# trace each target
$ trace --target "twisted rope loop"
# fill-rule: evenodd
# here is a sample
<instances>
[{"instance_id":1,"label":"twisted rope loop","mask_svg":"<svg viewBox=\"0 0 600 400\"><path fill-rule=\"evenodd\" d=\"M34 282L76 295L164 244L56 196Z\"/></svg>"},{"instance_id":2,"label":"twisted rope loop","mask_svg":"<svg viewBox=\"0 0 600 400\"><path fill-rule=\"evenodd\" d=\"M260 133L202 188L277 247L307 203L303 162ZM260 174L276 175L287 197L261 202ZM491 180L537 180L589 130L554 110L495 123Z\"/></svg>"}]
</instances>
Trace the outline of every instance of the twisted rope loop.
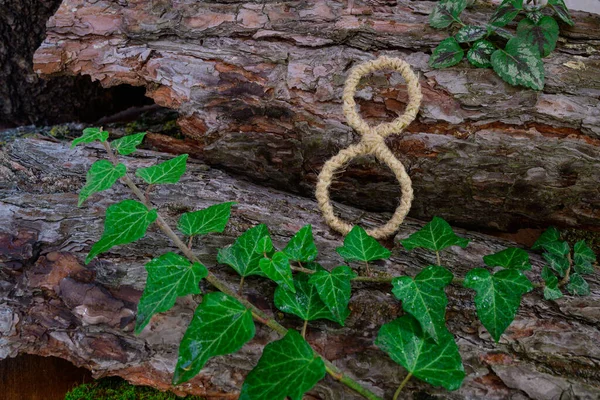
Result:
<instances>
[{"instance_id":1,"label":"twisted rope loop","mask_svg":"<svg viewBox=\"0 0 600 400\"><path fill-rule=\"evenodd\" d=\"M401 187L401 197L400 202L391 219L384 225L366 231L371 236L378 239L387 237L395 233L410 209L413 197L412 183L403 165L385 144L384 138L392 134L401 133L415 118L419 109L422 98L421 88L417 77L412 70L409 64L400 59L382 56L377 59L357 65L351 71L346 81L343 93L343 110L349 125L357 131L362 137L361 141L342 150L336 155L327 161L319 175L316 190L317 201L327 223L335 230L345 235L352 229L352 225L335 216L329 195L329 190L335 171L343 166L355 157L362 155L372 155L385 164L392 170ZM361 118L356 109L354 98L357 86L361 78L370 73L382 69L392 69L398 71L403 77L407 84L409 101L404 114L391 122L371 127Z\"/></svg>"}]
</instances>

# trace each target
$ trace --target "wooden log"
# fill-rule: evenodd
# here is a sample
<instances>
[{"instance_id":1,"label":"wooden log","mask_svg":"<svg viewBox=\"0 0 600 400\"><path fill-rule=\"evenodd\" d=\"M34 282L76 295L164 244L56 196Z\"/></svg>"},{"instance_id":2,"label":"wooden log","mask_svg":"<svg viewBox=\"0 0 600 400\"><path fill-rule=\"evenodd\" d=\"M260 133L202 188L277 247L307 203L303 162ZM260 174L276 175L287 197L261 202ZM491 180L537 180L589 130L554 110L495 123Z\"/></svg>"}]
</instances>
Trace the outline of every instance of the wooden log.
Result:
<instances>
[{"instance_id":1,"label":"wooden log","mask_svg":"<svg viewBox=\"0 0 600 400\"><path fill-rule=\"evenodd\" d=\"M95 376L118 375L132 382L167 389L176 360L177 348L199 298L181 297L170 311L155 317L139 337L132 334L137 302L145 282L144 262L174 248L156 227L151 227L146 237L134 244L113 248L86 266L82 263L92 243L101 236L104 211L112 203L130 196L122 184L91 197L83 207L77 208L77 192L83 183L86 169L104 153L99 144L69 150L66 144L34 139L19 139L6 145L0 156L0 358L26 353L61 357L91 370ZM597 274L590 278L592 295L584 298L567 296L555 302L544 301L538 290L526 296L516 319L496 345L476 318L473 302L474 292L450 285L447 324L459 344L467 375L462 388L450 393L412 379L407 387L407 398L419 399L435 396L450 399L596 399L600 394L600 283ZM341 244L341 237L325 226L313 200L255 185L190 159L188 171L180 184L158 186L152 193L153 205L173 224L180 213L224 201L237 201L225 234L204 236L193 247L208 268L231 285L237 285L239 279L229 267L215 264L217 249L231 243L237 235L257 223L267 223L276 246L281 247L304 223L312 224L320 254L319 261L328 269L343 262L333 249ZM389 399L406 372L372 344L379 327L402 313L400 304L390 293L391 286L365 283L354 285L350 316L344 328L324 320L309 323L308 341L341 368L380 395ZM247 372L256 364L264 345L278 335L259 325L256 337L235 354L211 359L198 377L173 389L180 394L193 393L212 398L235 398ZM457 234L473 240L467 249L453 248L442 253L443 263L459 278L473 267L482 266L482 257L512 244L507 241L458 229ZM406 252L392 240L385 244L393 251L391 259L371 267L378 273L415 275L422 267L435 262L435 255L422 251ZM244 293L250 300L289 328L301 328L302 322L293 317L285 316L272 305L273 283L261 278L249 278ZM327 376L311 393L312 398L333 399L354 399L358 397ZM365 212L337 204L345 218L368 225L380 224L388 215ZM130 169L146 166L169 157L162 153L142 151L124 161ZM538 282L542 261L538 254L531 254L534 269L526 274ZM397 237L405 237L423 224L411 219L404 224ZM203 291L212 290L203 282Z\"/></svg>"}]
</instances>

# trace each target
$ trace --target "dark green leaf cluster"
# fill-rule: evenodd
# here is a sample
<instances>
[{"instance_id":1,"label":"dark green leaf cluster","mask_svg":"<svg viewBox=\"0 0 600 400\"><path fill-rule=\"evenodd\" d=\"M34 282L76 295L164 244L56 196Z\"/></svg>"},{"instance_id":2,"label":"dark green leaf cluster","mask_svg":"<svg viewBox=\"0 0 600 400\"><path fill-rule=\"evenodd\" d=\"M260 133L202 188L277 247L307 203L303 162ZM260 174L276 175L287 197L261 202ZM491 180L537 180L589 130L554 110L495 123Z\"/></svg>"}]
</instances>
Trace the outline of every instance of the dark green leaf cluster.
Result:
<instances>
[{"instance_id":1,"label":"dark green leaf cluster","mask_svg":"<svg viewBox=\"0 0 600 400\"><path fill-rule=\"evenodd\" d=\"M460 17L466 6L466 0L441 0L435 6L429 17L430 25L436 29L459 27L455 35L443 40L434 50L429 62L432 68L444 68L453 66L461 62L465 55L469 63L479 68L492 68L505 81L512 85L520 85L540 91L544 86L545 72L542 58L546 57L556 48L559 32L559 25L551 15L555 15L568 25L574 25L563 0L548 0L547 4L540 6L526 6L523 0L504 0L497 7L485 26L470 25L463 22ZM514 21L520 13L525 16L517 25L515 35L505 28Z\"/></svg>"}]
</instances>

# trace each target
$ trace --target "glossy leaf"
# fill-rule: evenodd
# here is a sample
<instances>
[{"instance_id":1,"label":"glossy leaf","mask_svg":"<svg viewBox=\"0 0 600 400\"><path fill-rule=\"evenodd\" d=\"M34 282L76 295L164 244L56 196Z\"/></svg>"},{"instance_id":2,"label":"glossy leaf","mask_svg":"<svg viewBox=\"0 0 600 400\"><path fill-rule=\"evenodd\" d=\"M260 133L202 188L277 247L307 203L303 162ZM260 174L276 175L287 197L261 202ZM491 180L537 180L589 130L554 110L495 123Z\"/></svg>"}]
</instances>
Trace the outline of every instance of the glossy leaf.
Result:
<instances>
[{"instance_id":1,"label":"glossy leaf","mask_svg":"<svg viewBox=\"0 0 600 400\"><path fill-rule=\"evenodd\" d=\"M496 267L496 266L521 270L531 270L531 265L528 253L523 249L511 247L491 255L487 255L483 257L484 263L491 267Z\"/></svg>"},{"instance_id":2,"label":"glossy leaf","mask_svg":"<svg viewBox=\"0 0 600 400\"><path fill-rule=\"evenodd\" d=\"M256 250L260 240L265 236L269 235L266 225L261 224L249 229L245 232L236 240L234 244L219 250L217 257L217 262L231 266L238 274L244 277L252 275L264 275L259 265L259 261L264 257L262 253L257 253Z\"/></svg>"},{"instance_id":3,"label":"glossy leaf","mask_svg":"<svg viewBox=\"0 0 600 400\"><path fill-rule=\"evenodd\" d=\"M489 24L495 27L502 27L506 25L512 21L518 14L523 8L523 0L504 0L496 10L490 19Z\"/></svg>"},{"instance_id":4,"label":"glossy leaf","mask_svg":"<svg viewBox=\"0 0 600 400\"><path fill-rule=\"evenodd\" d=\"M575 25L574 24L564 0L548 0L548 5L550 5L555 12L558 17L564 22L571 26Z\"/></svg>"},{"instance_id":5,"label":"glossy leaf","mask_svg":"<svg viewBox=\"0 0 600 400\"><path fill-rule=\"evenodd\" d=\"M90 143L96 141L103 142L107 140L109 136L109 132L101 130L100 128L87 128L83 130L83 135L77 138L72 141L71 148L74 148L76 145L84 143Z\"/></svg>"},{"instance_id":6,"label":"glossy leaf","mask_svg":"<svg viewBox=\"0 0 600 400\"><path fill-rule=\"evenodd\" d=\"M434 68L438 69L445 68L458 64L464 56L464 50L453 36L442 41L434 50L429 60L429 65Z\"/></svg>"},{"instance_id":7,"label":"glossy leaf","mask_svg":"<svg viewBox=\"0 0 600 400\"><path fill-rule=\"evenodd\" d=\"M190 294L200 294L199 282L208 275L207 269L202 265L198 263L190 263L186 258L171 252L170 252L152 260L144 266L148 274L144 291L138 305L135 333L140 333L150 320L153 315L159 313L167 311L175 304L177 297L184 296Z\"/></svg>"},{"instance_id":8,"label":"glossy leaf","mask_svg":"<svg viewBox=\"0 0 600 400\"><path fill-rule=\"evenodd\" d=\"M344 246L336 248L336 252L348 262L355 261L360 261L367 262L390 258L391 252L380 244L377 240L369 236L363 228L355 225L344 239Z\"/></svg>"},{"instance_id":9,"label":"glossy leaf","mask_svg":"<svg viewBox=\"0 0 600 400\"><path fill-rule=\"evenodd\" d=\"M110 162L106 160L98 160L92 164L86 175L86 184L81 190L79 195L78 206L81 206L90 195L110 188L115 182L126 174L126 168L124 164L119 164L115 166Z\"/></svg>"},{"instance_id":10,"label":"glossy leaf","mask_svg":"<svg viewBox=\"0 0 600 400\"><path fill-rule=\"evenodd\" d=\"M383 325L380 329L375 344L385 352L397 363L401 365L416 377L434 386L441 386L449 390L455 390L460 387L465 376L463 364L456 344L452 335L447 330L441 333L437 343L423 333L418 321L412 315L405 315Z\"/></svg>"},{"instance_id":11,"label":"glossy leaf","mask_svg":"<svg viewBox=\"0 0 600 400\"><path fill-rule=\"evenodd\" d=\"M545 231L541 234L532 247L533 250L538 250L543 249L545 244L556 241L560 240L560 234L558 230L554 227L550 227Z\"/></svg>"},{"instance_id":12,"label":"glossy leaf","mask_svg":"<svg viewBox=\"0 0 600 400\"><path fill-rule=\"evenodd\" d=\"M309 321L319 319L328 319L337 323L337 320L326 305L321 299L316 286L309 283L308 278L305 274L298 274L294 281L296 292L292 293L281 286L276 287L274 298L275 306L283 312L295 315L304 320Z\"/></svg>"},{"instance_id":13,"label":"glossy leaf","mask_svg":"<svg viewBox=\"0 0 600 400\"><path fill-rule=\"evenodd\" d=\"M147 132L142 132L122 137L111 142L111 147L115 150L122 155L127 155L131 154L137 150L137 146L141 144Z\"/></svg>"},{"instance_id":14,"label":"glossy leaf","mask_svg":"<svg viewBox=\"0 0 600 400\"><path fill-rule=\"evenodd\" d=\"M577 273L572 273L569 282L566 286L567 291L571 294L581 296L586 296L590 294L590 290L589 285L581 275Z\"/></svg>"},{"instance_id":15,"label":"glossy leaf","mask_svg":"<svg viewBox=\"0 0 600 400\"><path fill-rule=\"evenodd\" d=\"M467 60L473 65L479 68L486 68L491 67L491 55L495 52L496 48L492 43L486 40L477 40L472 46L469 50L467 54Z\"/></svg>"},{"instance_id":16,"label":"glossy leaf","mask_svg":"<svg viewBox=\"0 0 600 400\"><path fill-rule=\"evenodd\" d=\"M197 375L211 357L233 353L237 352L242 346L255 336L255 327L250 310L245 308L239 301L232 297L220 292L215 292L204 295L202 302L197 308L180 344L178 357L173 378L173 384L179 384L188 380Z\"/></svg>"},{"instance_id":17,"label":"glossy leaf","mask_svg":"<svg viewBox=\"0 0 600 400\"><path fill-rule=\"evenodd\" d=\"M301 262L310 262L315 260L318 254L318 251L314 241L312 230L312 226L309 224L301 228L290 240L287 245L283 250L291 260Z\"/></svg>"},{"instance_id":18,"label":"glossy leaf","mask_svg":"<svg viewBox=\"0 0 600 400\"><path fill-rule=\"evenodd\" d=\"M551 242L548 242L543 245L544 250L545 250L549 253L559 256L565 256L570 253L570 248L567 242L565 241L555 241Z\"/></svg>"},{"instance_id":19,"label":"glossy leaf","mask_svg":"<svg viewBox=\"0 0 600 400\"><path fill-rule=\"evenodd\" d=\"M136 176L143 179L147 184L158 184L177 183L186 170L186 162L188 158L188 154L184 154L151 167L145 168L140 168L136 170Z\"/></svg>"},{"instance_id":20,"label":"glossy leaf","mask_svg":"<svg viewBox=\"0 0 600 400\"><path fill-rule=\"evenodd\" d=\"M555 49L559 33L559 27L556 21L551 16L543 16L538 23L536 23L527 18L520 21L517 28L517 36L523 39L527 43L536 48L542 57L547 57Z\"/></svg>"},{"instance_id":21,"label":"glossy leaf","mask_svg":"<svg viewBox=\"0 0 600 400\"><path fill-rule=\"evenodd\" d=\"M517 37L508 41L504 50L500 49L496 50L492 55L491 60L494 71L505 81L512 85L520 85L537 90L542 90L544 85L545 73L543 63L538 52L522 39Z\"/></svg>"},{"instance_id":22,"label":"glossy leaf","mask_svg":"<svg viewBox=\"0 0 600 400\"><path fill-rule=\"evenodd\" d=\"M555 300L559 298L564 297L558 285L559 283L558 279L551 271L546 265L542 270L542 277L545 283L543 290L544 298L548 300Z\"/></svg>"},{"instance_id":23,"label":"glossy leaf","mask_svg":"<svg viewBox=\"0 0 600 400\"><path fill-rule=\"evenodd\" d=\"M520 304L522 295L532 290L533 286L521 271L514 269L506 269L498 271L493 275L487 270L480 268L476 268L469 271L465 277L464 286L473 289L478 293L475 297L475 303L478 316L483 325L489 332L496 342L498 342L502 334L514 319Z\"/></svg>"},{"instance_id":24,"label":"glossy leaf","mask_svg":"<svg viewBox=\"0 0 600 400\"><path fill-rule=\"evenodd\" d=\"M553 270L559 274L559 276L564 277L570 265L569 261L567 257L563 255L558 255L550 253L543 253L543 256L552 270Z\"/></svg>"},{"instance_id":25,"label":"glossy leaf","mask_svg":"<svg viewBox=\"0 0 600 400\"><path fill-rule=\"evenodd\" d=\"M257 365L247 376L241 390L239 400L284 400L288 397L292 400L302 400L303 394L313 388L319 381L325 377L326 371L323 360L315 354L311 347L296 330L289 330L282 339L267 344Z\"/></svg>"},{"instance_id":26,"label":"glossy leaf","mask_svg":"<svg viewBox=\"0 0 600 400\"><path fill-rule=\"evenodd\" d=\"M130 243L139 239L144 236L149 225L153 223L157 218L157 214L156 210L148 210L144 204L133 200L125 200L107 208L103 234L100 240L93 245L86 259L86 264L99 254L106 251L115 246Z\"/></svg>"},{"instance_id":27,"label":"glossy leaf","mask_svg":"<svg viewBox=\"0 0 600 400\"><path fill-rule=\"evenodd\" d=\"M582 274L590 274L594 272L594 267L593 265L596 261L596 256L592 249L585 243L585 241L581 240L576 243L574 247L574 269L577 273Z\"/></svg>"},{"instance_id":28,"label":"glossy leaf","mask_svg":"<svg viewBox=\"0 0 600 400\"><path fill-rule=\"evenodd\" d=\"M316 287L319 297L327 307L339 324L343 326L346 319L350 313L348 306L351 295L351 280L358 275L347 266L338 266L330 272L323 270L319 271L311 276L309 280L310 284Z\"/></svg>"},{"instance_id":29,"label":"glossy leaf","mask_svg":"<svg viewBox=\"0 0 600 400\"><path fill-rule=\"evenodd\" d=\"M456 42L462 43L473 42L483 38L488 34L488 30L484 27L477 26L473 25L467 25L462 27L455 36Z\"/></svg>"},{"instance_id":30,"label":"glossy leaf","mask_svg":"<svg viewBox=\"0 0 600 400\"><path fill-rule=\"evenodd\" d=\"M267 258L262 258L259 262L259 267L266 276L290 292L295 293L296 291L293 280L291 267L290 265L290 261L285 253L281 252L275 252L271 259ZM269 252L270 250L264 252Z\"/></svg>"},{"instance_id":31,"label":"glossy leaf","mask_svg":"<svg viewBox=\"0 0 600 400\"><path fill-rule=\"evenodd\" d=\"M228 202L224 203L216 204L200 210L191 212L183 213L179 220L177 227L180 232L187 236L203 235L213 232L223 232L231 214L231 206L236 203L232 202Z\"/></svg>"},{"instance_id":32,"label":"glossy leaf","mask_svg":"<svg viewBox=\"0 0 600 400\"><path fill-rule=\"evenodd\" d=\"M456 236L450 225L444 220L438 217L434 217L431 221L418 231L409 236L407 239L400 240L400 242L408 251L417 248L423 248L434 251L440 251L452 246L457 245L463 248L468 246L469 240Z\"/></svg>"},{"instance_id":33,"label":"glossy leaf","mask_svg":"<svg viewBox=\"0 0 600 400\"><path fill-rule=\"evenodd\" d=\"M258 242L256 249L255 247L255 252L262 255L269 253L271 253L274 249L274 247L271 239L269 235L262 237ZM288 260L289 262L289 258L286 257Z\"/></svg>"},{"instance_id":34,"label":"glossy leaf","mask_svg":"<svg viewBox=\"0 0 600 400\"><path fill-rule=\"evenodd\" d=\"M449 26L454 22L460 21L459 16L466 7L468 1L464 0L440 0L435 6L429 17L430 26L436 28L445 28Z\"/></svg>"}]
</instances>

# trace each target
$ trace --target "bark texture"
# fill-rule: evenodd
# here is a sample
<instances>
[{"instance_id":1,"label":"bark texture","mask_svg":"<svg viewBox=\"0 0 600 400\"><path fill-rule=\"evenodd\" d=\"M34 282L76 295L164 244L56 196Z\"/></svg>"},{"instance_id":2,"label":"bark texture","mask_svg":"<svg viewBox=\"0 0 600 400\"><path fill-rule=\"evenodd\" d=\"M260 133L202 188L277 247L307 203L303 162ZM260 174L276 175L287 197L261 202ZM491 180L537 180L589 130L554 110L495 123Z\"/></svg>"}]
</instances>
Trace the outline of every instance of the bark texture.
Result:
<instances>
[{"instance_id":1,"label":"bark texture","mask_svg":"<svg viewBox=\"0 0 600 400\"><path fill-rule=\"evenodd\" d=\"M557 50L545 60L546 87L541 93L505 84L492 70L471 68L466 62L450 69L432 70L427 64L431 50L450 33L428 27L428 16L435 2L399 0L309 1L179 1L157 0L99 1L65 0L48 24L47 38L35 54L35 70L44 76L75 74L89 75L107 87L124 83L143 86L158 104L179 110L181 130L198 144L192 149L206 163L247 176L257 183L311 196L316 176L325 160L358 138L345 122L341 109L341 91L349 67L382 54L405 58L420 75L424 98L420 116L404 135L388 139L389 146L406 165L414 183L416 198L411 215L427 219L437 213L459 225L505 230L554 224L600 230L599 162L600 153L600 15L573 11L575 27L562 26ZM399 190L386 169L368 157L351 164L335 186L334 198L372 210L391 210L396 206ZM403 111L407 94L398 74L377 74L366 80L357 97L363 116L373 123L391 119ZM486 22L492 11L488 3L480 2L465 13L464 21L475 24Z\"/></svg>"},{"instance_id":2,"label":"bark texture","mask_svg":"<svg viewBox=\"0 0 600 400\"><path fill-rule=\"evenodd\" d=\"M139 337L132 334L136 305L146 280L143 265L153 256L175 249L154 226L144 238L134 244L115 248L86 266L82 262L89 248L101 235L104 211L110 203L130 196L122 185L91 197L83 208L76 207L77 192L82 185L86 169L104 153L97 145L69 150L67 145L32 139L19 139L4 147L0 156L0 358L26 353L62 357L87 368L97 376L118 375L138 384L147 384L167 389L175 363L178 345L199 299L194 297L179 298L173 310L155 317ZM600 283L597 275L590 277L592 296L582 298L566 297L555 302L545 302L537 291L526 296L514 322L496 345L477 320L473 305L473 293L458 286L449 286L448 326L458 340L467 375L461 390L450 393L413 380L408 385L406 398L483 399L597 399L600 395ZM172 224L181 212L225 201L238 201L224 235L208 235L195 243L196 252L209 268L233 286L239 281L231 269L215 263L217 249L232 242L242 231L258 223L267 223L277 246L282 246L304 223L312 223L322 264L329 269L342 262L333 249L341 244L341 238L324 225L314 201L243 181L192 160L181 184L158 186L151 196L156 207ZM406 373L372 345L379 326L401 314L400 304L392 298L389 286L377 284L355 284L346 328L324 321L311 322L307 339L338 366L382 396L389 398ZM198 377L174 389L180 393L194 393L213 398L234 398L247 372L255 365L265 343L276 338L274 333L259 325L256 337L237 354L213 358ZM510 242L458 229L457 233L473 240L465 251L456 247L442 253L443 262L460 278L468 269L482 265L482 256L500 250ZM419 251L408 253L389 241L393 258L372 267L379 273L415 275L423 265L434 263L435 255ZM278 312L272 304L273 285L264 279L248 278L245 293L250 300L292 329L301 327L301 321ZM334 399L354 399L358 397L327 376L311 393L311 398ZM345 218L373 225L388 217L340 205ZM165 158L165 154L143 151L125 161L130 170ZM397 236L406 237L422 224L410 219ZM542 260L534 253L532 279L538 280Z\"/></svg>"}]
</instances>

